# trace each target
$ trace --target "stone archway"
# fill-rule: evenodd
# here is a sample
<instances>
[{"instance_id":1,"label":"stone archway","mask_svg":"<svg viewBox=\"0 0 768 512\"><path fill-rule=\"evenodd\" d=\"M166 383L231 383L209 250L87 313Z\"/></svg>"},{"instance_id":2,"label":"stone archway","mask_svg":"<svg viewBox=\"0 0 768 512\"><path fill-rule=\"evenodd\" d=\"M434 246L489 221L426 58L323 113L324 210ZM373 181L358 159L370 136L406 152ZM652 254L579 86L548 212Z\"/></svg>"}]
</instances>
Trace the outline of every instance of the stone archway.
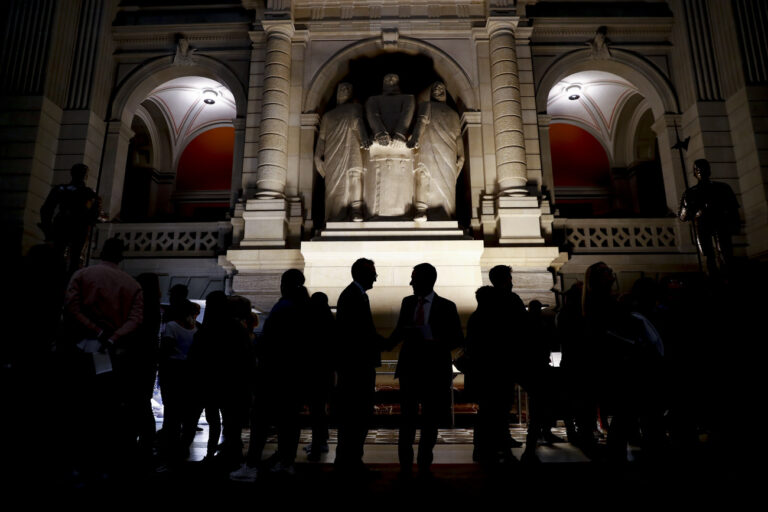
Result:
<instances>
[{"instance_id":1,"label":"stone archway","mask_svg":"<svg viewBox=\"0 0 768 512\"><path fill-rule=\"evenodd\" d=\"M380 38L366 39L347 46L329 58L310 80L303 102L302 112L315 112L320 105L327 103L333 91L333 86L337 83L349 72L348 63L358 57L374 57L384 52L400 52L408 54L422 54L432 58L435 71L443 78L449 93L458 102L460 101L465 110L473 111L479 109L479 101L477 84L473 84L468 73L453 59L442 50L424 41L406 37L400 37L397 42L397 46L390 49L383 49Z\"/></svg>"},{"instance_id":2,"label":"stone archway","mask_svg":"<svg viewBox=\"0 0 768 512\"><path fill-rule=\"evenodd\" d=\"M99 193L103 201L103 207L109 218L113 218L121 209L122 192L129 142L132 136L131 123L141 103L156 87L173 79L189 76L199 76L216 80L228 88L235 98L236 109L235 130L235 156L233 160L232 183L239 183L242 173L242 158L238 158L238 150L244 143L245 120L247 104L245 87L238 77L222 62L206 56L196 56L193 64L184 66L174 65L172 56L164 56L156 59L136 69L117 87L111 107L104 149L104 158L100 173ZM233 186L233 198L239 187Z\"/></svg>"},{"instance_id":3,"label":"stone archway","mask_svg":"<svg viewBox=\"0 0 768 512\"><path fill-rule=\"evenodd\" d=\"M546 113L547 98L551 89L562 79L572 74L583 71L603 71L617 75L633 84L645 99L653 112L654 120L653 128L657 135L667 205L671 210L676 211L679 199L684 190L683 170L671 147L675 142L675 123L679 121L679 104L671 83L653 64L644 59L624 50L612 49L610 59L594 59L588 48L568 53L551 64L538 82L536 94L536 103L541 113ZM543 151L550 151L547 146Z\"/></svg>"}]
</instances>

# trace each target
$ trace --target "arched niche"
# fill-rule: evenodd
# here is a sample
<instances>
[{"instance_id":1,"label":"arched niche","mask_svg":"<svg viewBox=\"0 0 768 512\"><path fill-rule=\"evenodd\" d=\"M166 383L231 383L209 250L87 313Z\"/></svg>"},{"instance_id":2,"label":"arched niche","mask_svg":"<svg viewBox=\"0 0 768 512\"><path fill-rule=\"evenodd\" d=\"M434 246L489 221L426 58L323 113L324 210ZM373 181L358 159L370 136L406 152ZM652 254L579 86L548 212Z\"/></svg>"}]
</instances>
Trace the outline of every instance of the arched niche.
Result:
<instances>
[{"instance_id":1,"label":"arched niche","mask_svg":"<svg viewBox=\"0 0 768 512\"><path fill-rule=\"evenodd\" d=\"M468 73L450 56L435 46L421 40L401 36L397 42L397 46L391 49L382 47L381 38L371 38L356 42L340 50L325 62L310 80L303 103L302 112L316 112L330 101L335 93L334 86L350 73L350 62L360 58L372 58L389 53L400 53L408 55L422 55L432 59L434 70L444 81L448 92L462 111L479 110L479 100L477 84L473 84Z\"/></svg>"},{"instance_id":2,"label":"arched niche","mask_svg":"<svg viewBox=\"0 0 768 512\"><path fill-rule=\"evenodd\" d=\"M99 192L102 197L104 209L111 219L118 214L121 207L124 178L130 138L134 135L131 129L133 119L142 103L155 88L171 80L182 77L197 76L211 79L221 83L230 91L235 99L237 121L246 117L247 99L245 86L234 72L224 63L213 58L200 55L195 55L193 64L180 66L173 64L173 57L169 55L152 60L134 70L117 87L110 107L110 118L104 151L105 157L102 165ZM242 170L242 159L234 159L233 164L233 182L240 177ZM244 126L245 122L237 122L236 126Z\"/></svg>"},{"instance_id":3,"label":"arched niche","mask_svg":"<svg viewBox=\"0 0 768 512\"><path fill-rule=\"evenodd\" d=\"M464 100L453 95L465 85L454 86L453 91L448 83L460 83L455 79L456 71L450 76L445 65L441 68L434 57L424 52L388 51L377 52L351 53L340 52L344 55L355 55L352 59L345 62L343 66L334 66L338 72L332 75L334 81L326 81L324 94L316 96L311 109L321 116L336 106L335 92L339 83L348 82L353 85L353 95L351 101L364 104L368 98L382 94L383 79L386 74L393 73L400 77L400 90L415 97L417 107L413 117L415 123L419 103L430 100L431 87L437 80L446 84L447 99L446 104L460 115L468 110ZM471 189L467 165L457 178L456 189L456 218L462 226L469 227L471 220ZM314 226L321 226L325 223L324 198L324 181L317 173L313 173L312 204L311 213ZM308 95L312 95L312 87L319 87L318 82L314 82ZM465 148L465 155L470 152Z\"/></svg>"},{"instance_id":4,"label":"arched niche","mask_svg":"<svg viewBox=\"0 0 768 512\"><path fill-rule=\"evenodd\" d=\"M536 93L536 103L540 113L546 113L547 101L550 92L555 85L569 75L584 71L602 71L614 74L633 84L644 99L653 116L654 123L653 127L658 139L659 158L662 171L666 202L668 208L675 209L684 188L681 169L670 147L674 144L674 131L669 120L679 114L679 104L671 83L652 63L628 51L617 49L611 49L611 57L606 59L594 59L588 49L571 52L554 61L545 71L538 82ZM628 157L626 148L622 148L623 157ZM634 136L634 132L629 131L628 137Z\"/></svg>"}]
</instances>

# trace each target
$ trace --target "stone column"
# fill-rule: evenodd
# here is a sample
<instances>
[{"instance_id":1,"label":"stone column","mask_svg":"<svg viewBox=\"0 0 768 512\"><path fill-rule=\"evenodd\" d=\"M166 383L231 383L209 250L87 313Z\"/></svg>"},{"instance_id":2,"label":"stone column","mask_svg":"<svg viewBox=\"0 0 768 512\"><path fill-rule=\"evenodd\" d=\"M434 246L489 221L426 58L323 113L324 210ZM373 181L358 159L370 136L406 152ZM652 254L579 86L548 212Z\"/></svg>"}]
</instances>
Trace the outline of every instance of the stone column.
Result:
<instances>
[{"instance_id":1,"label":"stone column","mask_svg":"<svg viewBox=\"0 0 768 512\"><path fill-rule=\"evenodd\" d=\"M487 26L489 36L489 45L495 143L497 166L497 182L500 195L526 195L527 174L526 157L515 34L518 18L514 17L505 17L490 19Z\"/></svg>"},{"instance_id":2,"label":"stone column","mask_svg":"<svg viewBox=\"0 0 768 512\"><path fill-rule=\"evenodd\" d=\"M554 204L555 200L554 182L552 165L550 139L550 126L552 119L552 115L538 114L538 130L541 155L542 173L542 184L549 192L550 199Z\"/></svg>"},{"instance_id":3,"label":"stone column","mask_svg":"<svg viewBox=\"0 0 768 512\"><path fill-rule=\"evenodd\" d=\"M673 212L677 212L681 196L685 189L683 173L688 171L682 168L677 150L670 149L676 142L675 126L677 125L680 137L685 138L679 127L681 123L682 116L677 114L664 114L653 123L652 128L657 135L659 154L665 187L667 205ZM689 181L691 185L695 184L695 180L690 174Z\"/></svg>"},{"instance_id":4,"label":"stone column","mask_svg":"<svg viewBox=\"0 0 768 512\"><path fill-rule=\"evenodd\" d=\"M256 198L272 199L283 197L286 183L287 165L289 98L291 71L291 38L294 32L294 27L291 21L266 21L262 21L266 34L266 54L264 68L264 82L263 105L259 139L258 164L256 175Z\"/></svg>"},{"instance_id":5,"label":"stone column","mask_svg":"<svg viewBox=\"0 0 768 512\"><path fill-rule=\"evenodd\" d=\"M266 47L261 117L259 129L257 164L255 175L256 192L254 198L247 201L242 215L243 223L243 237L240 247L285 247L289 232L289 219L296 209L294 202L285 197L288 162L288 128L291 75L291 39L295 29L291 20L263 20L262 24L266 33ZM239 235L239 220L232 224L235 235ZM297 230L291 229L292 234Z\"/></svg>"},{"instance_id":6,"label":"stone column","mask_svg":"<svg viewBox=\"0 0 768 512\"><path fill-rule=\"evenodd\" d=\"M537 195L528 195L528 170L524 123L524 112L521 94L521 76L518 66L518 52L515 32L519 18L498 16L490 19L488 25L493 120L498 191L492 206L487 196L483 201L482 212L486 224L492 215L496 224L495 234L500 245L534 245L543 244L541 220L542 212ZM529 117L535 124L535 105L528 105ZM529 75L526 81L532 82L531 71L526 71Z\"/></svg>"},{"instance_id":7,"label":"stone column","mask_svg":"<svg viewBox=\"0 0 768 512\"><path fill-rule=\"evenodd\" d=\"M471 224L473 231L479 231L481 227L480 208L480 201L484 191L484 166L483 149L482 126L482 116L480 112L467 111L462 114L461 121L463 138L467 147L465 152L467 156L465 164L469 173L470 180L471 210Z\"/></svg>"},{"instance_id":8,"label":"stone column","mask_svg":"<svg viewBox=\"0 0 768 512\"><path fill-rule=\"evenodd\" d=\"M130 140L135 135L129 126L119 121L112 121L108 123L106 142L103 150L106 155L101 172L101 181L98 192L102 200L102 207L108 218L112 219L120 212L126 167L127 156Z\"/></svg>"},{"instance_id":9,"label":"stone column","mask_svg":"<svg viewBox=\"0 0 768 512\"><path fill-rule=\"evenodd\" d=\"M313 229L312 219L314 172L314 150L315 136L317 132L320 120L320 116L316 113L307 113L301 115L301 126L299 164L299 180L298 189L299 197L303 199L305 212L304 225L306 231L309 232Z\"/></svg>"},{"instance_id":10,"label":"stone column","mask_svg":"<svg viewBox=\"0 0 768 512\"><path fill-rule=\"evenodd\" d=\"M240 189L243 187L243 172L244 152L246 140L246 120L242 118L233 119L234 131L234 148L231 183L230 206L234 206L238 199Z\"/></svg>"}]
</instances>

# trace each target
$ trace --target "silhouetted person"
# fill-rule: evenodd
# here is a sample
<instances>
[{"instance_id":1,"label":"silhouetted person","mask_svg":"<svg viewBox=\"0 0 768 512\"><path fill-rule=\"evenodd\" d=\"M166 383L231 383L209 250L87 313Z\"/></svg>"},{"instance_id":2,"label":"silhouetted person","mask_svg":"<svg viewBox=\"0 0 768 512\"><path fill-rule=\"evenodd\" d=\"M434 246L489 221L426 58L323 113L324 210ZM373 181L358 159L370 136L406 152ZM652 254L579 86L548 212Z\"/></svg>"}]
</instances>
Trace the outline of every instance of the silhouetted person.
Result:
<instances>
[{"instance_id":1,"label":"silhouetted person","mask_svg":"<svg viewBox=\"0 0 768 512\"><path fill-rule=\"evenodd\" d=\"M117 266L123 257L123 241L113 237L105 242L99 263L75 272L68 285L65 302L66 337L60 348L77 356L71 360L80 367L72 373L81 388L72 406L75 411L74 421L82 420L80 442L83 447L84 464L88 469L104 472L120 469L132 441L126 419L120 416L122 397L115 374L121 365L121 359L135 341L132 336L143 321L143 294L138 282Z\"/></svg>"},{"instance_id":2,"label":"silhouetted person","mask_svg":"<svg viewBox=\"0 0 768 512\"><path fill-rule=\"evenodd\" d=\"M140 460L142 464L149 463L152 456L155 437L155 420L151 404L157 375L159 352L159 334L161 322L160 289L158 274L144 273L135 277L142 289L144 307L142 324L136 333L134 345L128 355L128 377L129 409L134 420L133 427L137 435Z\"/></svg>"},{"instance_id":3,"label":"silhouetted person","mask_svg":"<svg viewBox=\"0 0 768 512\"><path fill-rule=\"evenodd\" d=\"M183 284L174 284L169 291L169 305L165 309L163 317L163 324L167 324L169 322L183 320L189 312L189 304L193 304L188 299L189 290L187 286Z\"/></svg>"},{"instance_id":4,"label":"silhouetted person","mask_svg":"<svg viewBox=\"0 0 768 512\"><path fill-rule=\"evenodd\" d=\"M176 313L175 318L167 323L160 343L159 380L164 409L163 424L163 456L171 464L184 461L188 456L188 447L182 439L182 430L195 429L196 425L191 425L187 420L190 412L194 406L192 388L192 374L188 359L189 352L197 329L195 325L195 310L190 302L185 302ZM193 433L186 432L184 438L194 437Z\"/></svg>"},{"instance_id":5,"label":"silhouetted person","mask_svg":"<svg viewBox=\"0 0 768 512\"><path fill-rule=\"evenodd\" d=\"M582 304L586 340L590 347L591 363L588 372L589 384L593 393L594 403L597 409L597 417L603 430L607 430L608 410L616 394L616 389L613 385L612 379L614 370L611 365L613 358L613 350L617 347L609 333L617 329L621 315L613 290L616 278L611 268L603 262L598 262L586 268Z\"/></svg>"},{"instance_id":6,"label":"silhouetted person","mask_svg":"<svg viewBox=\"0 0 768 512\"><path fill-rule=\"evenodd\" d=\"M67 184L54 186L50 192L40 210L41 218L40 226L47 242L52 242L61 256L66 262L66 270L70 275L81 266L85 246L89 236L91 227L98 221L100 207L100 199L93 190L85 185L88 169L86 165L81 163L73 165L70 171L71 181Z\"/></svg>"},{"instance_id":7,"label":"silhouetted person","mask_svg":"<svg viewBox=\"0 0 768 512\"><path fill-rule=\"evenodd\" d=\"M683 221L692 221L694 228L695 241L700 255L705 261L708 275L717 276L725 273L732 262L733 252L731 236L738 233L740 227L739 206L732 189L725 183L710 180L711 171L709 162L705 159L699 159L694 162L693 172L699 183L687 189L682 197L678 217Z\"/></svg>"},{"instance_id":8,"label":"silhouetted person","mask_svg":"<svg viewBox=\"0 0 768 512\"><path fill-rule=\"evenodd\" d=\"M298 269L288 269L281 277L281 297L270 312L257 345L258 371L249 448L245 463L237 470L230 473L230 479L237 481L254 481L257 477L262 454L271 425L277 426L278 442L278 460L272 471L293 475L295 471L294 464L300 434L299 415L303 404L304 388L307 376L307 339L311 334L309 297L304 284L305 278Z\"/></svg>"},{"instance_id":9,"label":"silhouetted person","mask_svg":"<svg viewBox=\"0 0 768 512\"><path fill-rule=\"evenodd\" d=\"M526 368L528 339L530 335L528 316L523 302L519 296L513 292L512 269L506 265L497 265L490 269L489 276L492 286L500 291L500 306L512 340L513 354L509 362L510 368L516 382L524 387L524 375ZM520 442L510 437L510 447L517 447L521 446Z\"/></svg>"},{"instance_id":10,"label":"silhouetted person","mask_svg":"<svg viewBox=\"0 0 768 512\"><path fill-rule=\"evenodd\" d=\"M335 320L328 304L328 296L320 291L311 295L311 323L312 335L307 345L307 358L310 363L308 370L307 395L312 429L312 442L308 447L308 461L319 461L321 454L329 451L327 442L329 436L327 414L326 410L334 380L333 355L335 351L336 335Z\"/></svg>"},{"instance_id":11,"label":"silhouetted person","mask_svg":"<svg viewBox=\"0 0 768 512\"><path fill-rule=\"evenodd\" d=\"M509 326L506 320L501 291L497 288L490 286L483 286L476 291L477 308L470 317L467 324L466 355L470 366L465 375L466 390L479 407L474 431L474 443L473 460L486 464L509 463L515 461L510 449L509 413L514 397L515 374L513 374L511 362L515 356L512 340L508 333Z\"/></svg>"},{"instance_id":12,"label":"silhouetted person","mask_svg":"<svg viewBox=\"0 0 768 512\"><path fill-rule=\"evenodd\" d=\"M337 357L338 385L337 390L339 428L335 465L336 471L353 476L363 476L367 470L362 461L365 440L373 410L373 396L375 389L376 368L381 365L381 351L385 346L385 340L378 334L374 325L368 297L366 291L372 288L377 276L373 261L361 257L353 264L351 270L353 282L345 288L338 299L336 316L339 342Z\"/></svg>"},{"instance_id":13,"label":"silhouetted person","mask_svg":"<svg viewBox=\"0 0 768 512\"><path fill-rule=\"evenodd\" d=\"M210 439L207 453L211 454L211 445L218 435L215 423L220 411L224 439L218 457L221 468L230 471L241 464L243 456L242 451L241 430L246 423L252 395L255 370L255 358L251 339L233 304L222 291L209 293L206 299L206 309L203 325L196 334L188 355L209 424Z\"/></svg>"},{"instance_id":14,"label":"silhouetted person","mask_svg":"<svg viewBox=\"0 0 768 512\"><path fill-rule=\"evenodd\" d=\"M551 346L553 342L549 325L543 317L542 311L543 305L539 300L531 300L528 307L529 323L531 331L528 368L529 380L529 408L533 421L529 422L526 450L532 450L539 439L547 445L564 441L550 431L554 424L556 404L557 370L550 365L551 359Z\"/></svg>"},{"instance_id":15,"label":"silhouetted person","mask_svg":"<svg viewBox=\"0 0 768 512\"><path fill-rule=\"evenodd\" d=\"M61 366L55 364L55 355L52 351L59 325L64 296L62 283L64 274L63 263L56 251L49 243L32 246L25 256L12 264L4 282L4 292L0 298L0 315L4 333L0 342L0 406L7 416L0 424L0 435L4 450L0 473L8 489L14 488L14 481L37 473L41 459L56 465L71 460L68 443L61 443L60 439L71 439L72 422L61 422L60 427L65 430L63 435L51 436L49 420L69 413L67 405L71 397L67 392L67 376L57 374Z\"/></svg>"},{"instance_id":16,"label":"silhouetted person","mask_svg":"<svg viewBox=\"0 0 768 512\"><path fill-rule=\"evenodd\" d=\"M595 409L595 398L591 373L593 368L594 346L587 337L583 313L582 302L584 284L580 281L575 283L565 292L563 306L557 316L557 333L562 349L561 368L566 389L567 417L565 421L569 443L583 447L585 451L590 451L594 442L593 434L596 414Z\"/></svg>"},{"instance_id":17,"label":"silhouetted person","mask_svg":"<svg viewBox=\"0 0 768 512\"><path fill-rule=\"evenodd\" d=\"M410 281L414 294L403 299L397 325L390 339L393 343L403 342L394 376L400 380L401 412L401 424L399 436L398 451L401 472L407 476L412 472L414 439L421 405L421 432L417 460L418 472L428 476L433 458L433 449L437 439L439 421L448 417L450 410L451 387L453 375L451 351L462 344L463 338L460 320L455 303L436 294L433 289L437 278L436 268L426 262L414 267Z\"/></svg>"}]
</instances>

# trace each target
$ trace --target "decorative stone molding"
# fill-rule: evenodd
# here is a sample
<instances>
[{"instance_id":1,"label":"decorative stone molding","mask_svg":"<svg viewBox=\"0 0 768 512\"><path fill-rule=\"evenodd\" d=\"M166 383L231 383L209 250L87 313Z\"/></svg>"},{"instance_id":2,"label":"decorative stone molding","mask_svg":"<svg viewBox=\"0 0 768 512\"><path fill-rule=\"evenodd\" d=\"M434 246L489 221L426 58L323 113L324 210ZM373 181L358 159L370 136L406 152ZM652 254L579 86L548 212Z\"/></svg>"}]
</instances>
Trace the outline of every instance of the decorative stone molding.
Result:
<instances>
[{"instance_id":1,"label":"decorative stone molding","mask_svg":"<svg viewBox=\"0 0 768 512\"><path fill-rule=\"evenodd\" d=\"M129 258L154 257L212 257L226 248L228 234L232 231L232 225L228 222L209 222L207 223L113 223L97 224L96 229L96 239L93 245L92 255L98 255L105 241L112 237L120 238L126 244L125 256Z\"/></svg>"},{"instance_id":2,"label":"decorative stone molding","mask_svg":"<svg viewBox=\"0 0 768 512\"><path fill-rule=\"evenodd\" d=\"M685 242L688 229L675 219L560 219L555 220L555 228L564 230L565 240L570 244L573 253L618 253L633 252L672 253L689 252L693 250L691 244Z\"/></svg>"}]
</instances>

